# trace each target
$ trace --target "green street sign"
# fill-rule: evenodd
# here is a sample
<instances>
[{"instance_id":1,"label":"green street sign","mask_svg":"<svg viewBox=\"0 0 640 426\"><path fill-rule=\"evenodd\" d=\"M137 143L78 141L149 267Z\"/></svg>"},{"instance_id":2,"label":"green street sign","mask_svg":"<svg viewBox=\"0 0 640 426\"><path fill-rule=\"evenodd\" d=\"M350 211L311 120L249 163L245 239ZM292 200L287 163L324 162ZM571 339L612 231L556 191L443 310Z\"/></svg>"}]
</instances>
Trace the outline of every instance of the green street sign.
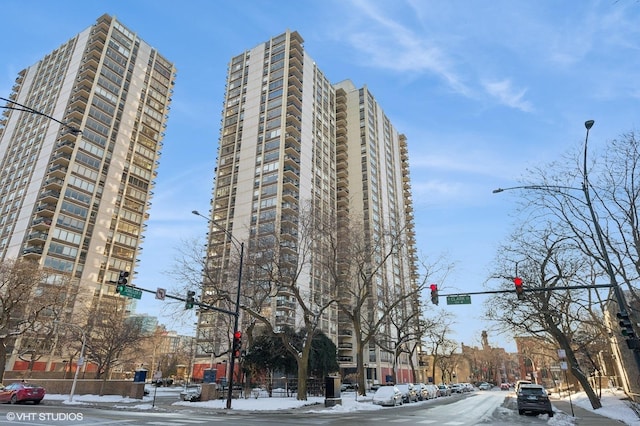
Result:
<instances>
[{"instance_id":1,"label":"green street sign","mask_svg":"<svg viewBox=\"0 0 640 426\"><path fill-rule=\"evenodd\" d=\"M138 289L129 286L125 286L121 292L119 293L123 296L135 299L141 299L142 291Z\"/></svg>"},{"instance_id":2,"label":"green street sign","mask_svg":"<svg viewBox=\"0 0 640 426\"><path fill-rule=\"evenodd\" d=\"M469 295L456 295L454 296L447 296L446 299L447 301L447 305L470 304L471 304L471 296Z\"/></svg>"}]
</instances>

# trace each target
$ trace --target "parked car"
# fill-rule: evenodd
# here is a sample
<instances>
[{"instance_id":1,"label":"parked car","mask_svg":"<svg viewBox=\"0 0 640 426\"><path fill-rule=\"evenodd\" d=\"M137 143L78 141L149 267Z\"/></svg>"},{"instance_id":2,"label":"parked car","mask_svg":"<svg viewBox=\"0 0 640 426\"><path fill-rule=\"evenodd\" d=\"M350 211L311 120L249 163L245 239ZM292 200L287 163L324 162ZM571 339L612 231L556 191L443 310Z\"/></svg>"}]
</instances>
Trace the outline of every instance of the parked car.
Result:
<instances>
[{"instance_id":1,"label":"parked car","mask_svg":"<svg viewBox=\"0 0 640 426\"><path fill-rule=\"evenodd\" d=\"M428 391L429 397L429 399L434 399L440 396L440 392L439 388L435 385L431 383L426 385Z\"/></svg>"},{"instance_id":2,"label":"parked car","mask_svg":"<svg viewBox=\"0 0 640 426\"><path fill-rule=\"evenodd\" d=\"M464 388L462 384L460 383L455 383L450 385L451 391L453 393L462 393L464 392Z\"/></svg>"},{"instance_id":3,"label":"parked car","mask_svg":"<svg viewBox=\"0 0 640 426\"><path fill-rule=\"evenodd\" d=\"M518 393L519 391L520 386L524 384L532 384L532 382L528 380L518 380L515 385L515 392Z\"/></svg>"},{"instance_id":4,"label":"parked car","mask_svg":"<svg viewBox=\"0 0 640 426\"><path fill-rule=\"evenodd\" d=\"M508 390L506 391L510 390L510 386L509 383L501 383L500 388L502 390Z\"/></svg>"},{"instance_id":5,"label":"parked car","mask_svg":"<svg viewBox=\"0 0 640 426\"><path fill-rule=\"evenodd\" d=\"M402 393L400 391L397 386L380 386L376 391L372 399L373 403L377 405L387 406L391 406L402 405L403 403Z\"/></svg>"},{"instance_id":6,"label":"parked car","mask_svg":"<svg viewBox=\"0 0 640 426\"><path fill-rule=\"evenodd\" d=\"M9 402L12 404L30 401L35 404L39 404L45 396L45 389L38 385L26 382L18 382L7 385L0 390L0 402Z\"/></svg>"},{"instance_id":7,"label":"parked car","mask_svg":"<svg viewBox=\"0 0 640 426\"><path fill-rule=\"evenodd\" d=\"M547 393L543 386L535 384L521 384L517 393L517 399L518 413L522 415L528 412L536 414L547 413L549 417L553 417L553 409Z\"/></svg>"},{"instance_id":8,"label":"parked car","mask_svg":"<svg viewBox=\"0 0 640 426\"><path fill-rule=\"evenodd\" d=\"M492 386L491 384L486 382L483 382L478 385L478 389L483 390L489 390L493 388L493 384Z\"/></svg>"},{"instance_id":9,"label":"parked car","mask_svg":"<svg viewBox=\"0 0 640 426\"><path fill-rule=\"evenodd\" d=\"M185 401L199 401L201 397L201 393L202 389L200 385L194 384L188 384L180 393L180 398Z\"/></svg>"},{"instance_id":10,"label":"parked car","mask_svg":"<svg viewBox=\"0 0 640 426\"><path fill-rule=\"evenodd\" d=\"M343 383L340 388L341 392L351 391L355 391L357 389L357 385L356 384L348 383Z\"/></svg>"},{"instance_id":11,"label":"parked car","mask_svg":"<svg viewBox=\"0 0 640 426\"><path fill-rule=\"evenodd\" d=\"M416 383L418 384L414 384L414 388L415 388L418 399L418 400L422 401L430 399L429 391L427 387L428 385L421 383Z\"/></svg>"},{"instance_id":12,"label":"parked car","mask_svg":"<svg viewBox=\"0 0 640 426\"><path fill-rule=\"evenodd\" d=\"M440 393L441 396L450 396L452 393L451 389L448 385L442 384L438 385L438 386Z\"/></svg>"},{"instance_id":13,"label":"parked car","mask_svg":"<svg viewBox=\"0 0 640 426\"><path fill-rule=\"evenodd\" d=\"M415 387L412 383L407 383L403 384L399 384L395 386L401 391L403 402L408 403L413 402L417 402L418 398Z\"/></svg>"}]
</instances>

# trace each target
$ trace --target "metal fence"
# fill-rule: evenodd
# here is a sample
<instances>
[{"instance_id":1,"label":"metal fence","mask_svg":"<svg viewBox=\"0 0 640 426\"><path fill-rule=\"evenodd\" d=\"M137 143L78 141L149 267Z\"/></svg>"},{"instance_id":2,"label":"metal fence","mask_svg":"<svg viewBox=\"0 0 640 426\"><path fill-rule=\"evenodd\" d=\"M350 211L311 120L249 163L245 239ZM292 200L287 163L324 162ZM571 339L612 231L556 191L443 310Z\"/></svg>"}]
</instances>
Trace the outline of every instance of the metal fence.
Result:
<instances>
[{"instance_id":1,"label":"metal fence","mask_svg":"<svg viewBox=\"0 0 640 426\"><path fill-rule=\"evenodd\" d=\"M258 398L261 397L297 397L298 383L297 378L288 378L282 377L280 378L267 379L251 383L251 393L250 397ZM307 381L307 396L323 396L325 391L324 380L317 378L309 378Z\"/></svg>"}]
</instances>

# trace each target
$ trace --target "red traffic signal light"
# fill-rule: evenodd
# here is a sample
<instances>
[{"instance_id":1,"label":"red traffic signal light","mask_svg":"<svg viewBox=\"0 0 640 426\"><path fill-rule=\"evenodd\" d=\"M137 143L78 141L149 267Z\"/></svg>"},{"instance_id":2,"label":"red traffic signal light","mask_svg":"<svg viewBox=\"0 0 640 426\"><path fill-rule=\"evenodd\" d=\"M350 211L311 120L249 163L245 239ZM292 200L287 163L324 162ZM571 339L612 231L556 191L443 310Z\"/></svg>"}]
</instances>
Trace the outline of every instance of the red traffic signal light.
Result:
<instances>
[{"instance_id":1,"label":"red traffic signal light","mask_svg":"<svg viewBox=\"0 0 640 426\"><path fill-rule=\"evenodd\" d=\"M436 284L432 284L430 285L431 293L431 300L434 305L438 305L439 300L438 297L438 289Z\"/></svg>"},{"instance_id":2,"label":"red traffic signal light","mask_svg":"<svg viewBox=\"0 0 640 426\"><path fill-rule=\"evenodd\" d=\"M242 336L242 332L240 331L235 331L233 337L232 356L235 358L240 358L241 354L242 341L241 340Z\"/></svg>"},{"instance_id":3,"label":"red traffic signal light","mask_svg":"<svg viewBox=\"0 0 640 426\"><path fill-rule=\"evenodd\" d=\"M518 277L514 277L513 281L515 285L515 288L518 299L521 300L524 298L524 293L523 282L522 278Z\"/></svg>"}]
</instances>

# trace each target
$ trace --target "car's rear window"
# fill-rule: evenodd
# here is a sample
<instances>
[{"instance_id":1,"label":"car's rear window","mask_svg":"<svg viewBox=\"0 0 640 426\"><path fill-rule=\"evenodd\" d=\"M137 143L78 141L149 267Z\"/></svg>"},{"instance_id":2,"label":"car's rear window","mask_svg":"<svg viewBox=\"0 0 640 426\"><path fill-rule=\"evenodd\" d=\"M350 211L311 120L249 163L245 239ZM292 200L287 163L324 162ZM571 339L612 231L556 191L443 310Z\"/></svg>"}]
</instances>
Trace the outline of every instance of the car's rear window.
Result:
<instances>
[{"instance_id":1,"label":"car's rear window","mask_svg":"<svg viewBox=\"0 0 640 426\"><path fill-rule=\"evenodd\" d=\"M529 388L521 387L520 392L523 395L544 395L544 390L541 388Z\"/></svg>"}]
</instances>

